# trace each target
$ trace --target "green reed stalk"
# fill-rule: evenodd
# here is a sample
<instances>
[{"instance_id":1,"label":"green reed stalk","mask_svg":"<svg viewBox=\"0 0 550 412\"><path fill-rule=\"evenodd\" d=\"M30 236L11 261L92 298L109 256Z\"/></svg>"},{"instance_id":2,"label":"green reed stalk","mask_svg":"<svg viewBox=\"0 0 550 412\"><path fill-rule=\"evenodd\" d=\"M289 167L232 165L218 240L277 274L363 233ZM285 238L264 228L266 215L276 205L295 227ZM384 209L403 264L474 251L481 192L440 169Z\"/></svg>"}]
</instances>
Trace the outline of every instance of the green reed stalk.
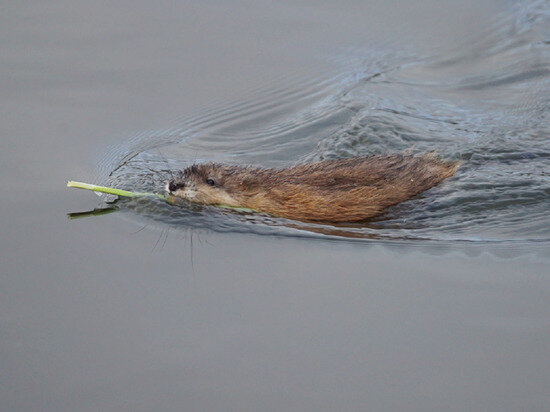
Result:
<instances>
[{"instance_id":1,"label":"green reed stalk","mask_svg":"<svg viewBox=\"0 0 550 412\"><path fill-rule=\"evenodd\" d=\"M80 182L71 181L67 181L67 187L71 187L89 190L96 192L108 193L109 194L126 197L134 197L153 196L157 197L161 199L165 199L165 196L161 194L151 193L138 192L134 192L113 188L101 186Z\"/></svg>"}]
</instances>

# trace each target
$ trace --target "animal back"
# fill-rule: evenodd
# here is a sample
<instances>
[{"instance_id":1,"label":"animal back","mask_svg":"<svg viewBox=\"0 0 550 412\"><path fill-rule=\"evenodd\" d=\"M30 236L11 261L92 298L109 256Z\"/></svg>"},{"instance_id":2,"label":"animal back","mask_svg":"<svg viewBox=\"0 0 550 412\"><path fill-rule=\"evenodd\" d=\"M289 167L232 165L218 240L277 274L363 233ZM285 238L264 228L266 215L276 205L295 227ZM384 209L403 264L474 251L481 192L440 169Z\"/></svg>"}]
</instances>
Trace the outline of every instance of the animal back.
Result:
<instances>
[{"instance_id":1,"label":"animal back","mask_svg":"<svg viewBox=\"0 0 550 412\"><path fill-rule=\"evenodd\" d=\"M353 222L365 220L381 213L385 208L406 200L436 185L448 177L452 176L458 167L458 163L445 161L431 155L414 156L400 155L359 157L330 160L297 166L279 171L277 175L278 184L273 184L268 193L254 207L274 215L304 221Z\"/></svg>"}]
</instances>

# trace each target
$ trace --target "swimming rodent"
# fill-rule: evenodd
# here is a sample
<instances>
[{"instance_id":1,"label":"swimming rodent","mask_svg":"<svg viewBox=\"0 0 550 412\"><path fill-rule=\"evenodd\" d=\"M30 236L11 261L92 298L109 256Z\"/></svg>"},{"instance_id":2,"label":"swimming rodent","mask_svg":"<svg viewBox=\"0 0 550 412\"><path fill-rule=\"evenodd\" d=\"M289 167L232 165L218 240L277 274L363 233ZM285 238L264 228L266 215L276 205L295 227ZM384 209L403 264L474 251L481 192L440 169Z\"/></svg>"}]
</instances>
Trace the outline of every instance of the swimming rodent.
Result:
<instances>
[{"instance_id":1,"label":"swimming rodent","mask_svg":"<svg viewBox=\"0 0 550 412\"><path fill-rule=\"evenodd\" d=\"M454 174L460 162L445 161L432 154L415 156L411 155L394 154L328 160L280 169L259 168L215 163L195 164L179 172L179 176L168 182L166 188L170 195L182 198L192 202L208 205L221 205L250 209L279 217L309 222L354 222L363 221L379 214L387 207L404 201L436 185Z\"/></svg>"}]
</instances>

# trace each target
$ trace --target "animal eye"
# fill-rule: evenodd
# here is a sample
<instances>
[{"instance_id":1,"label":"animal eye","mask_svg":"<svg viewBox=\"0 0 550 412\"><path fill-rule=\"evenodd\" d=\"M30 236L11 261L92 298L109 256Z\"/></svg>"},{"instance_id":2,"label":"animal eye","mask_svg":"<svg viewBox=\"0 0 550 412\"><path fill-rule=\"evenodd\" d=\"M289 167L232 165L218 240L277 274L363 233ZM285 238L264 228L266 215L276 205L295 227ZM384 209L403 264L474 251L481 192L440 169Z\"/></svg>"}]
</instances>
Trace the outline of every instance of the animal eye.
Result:
<instances>
[{"instance_id":1,"label":"animal eye","mask_svg":"<svg viewBox=\"0 0 550 412\"><path fill-rule=\"evenodd\" d=\"M215 185L215 181L212 179L207 179L206 182L209 186L213 186Z\"/></svg>"}]
</instances>

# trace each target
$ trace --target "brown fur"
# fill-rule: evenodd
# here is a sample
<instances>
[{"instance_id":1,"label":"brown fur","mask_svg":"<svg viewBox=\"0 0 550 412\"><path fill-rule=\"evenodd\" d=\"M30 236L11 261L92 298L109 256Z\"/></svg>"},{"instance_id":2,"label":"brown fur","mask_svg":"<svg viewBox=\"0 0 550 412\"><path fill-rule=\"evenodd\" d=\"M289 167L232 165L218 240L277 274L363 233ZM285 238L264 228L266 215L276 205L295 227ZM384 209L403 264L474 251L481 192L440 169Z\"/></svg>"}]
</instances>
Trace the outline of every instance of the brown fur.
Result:
<instances>
[{"instance_id":1,"label":"brown fur","mask_svg":"<svg viewBox=\"0 0 550 412\"><path fill-rule=\"evenodd\" d=\"M283 169L269 169L234 166L212 163L191 166L181 173L181 177L170 182L167 187L171 194L197 203L247 208L285 218L314 222L352 222L365 220L381 213L385 208L408 199L432 187L454 174L458 166L458 162L443 161L432 154L419 156L396 155L345 158L300 165Z\"/></svg>"}]
</instances>

